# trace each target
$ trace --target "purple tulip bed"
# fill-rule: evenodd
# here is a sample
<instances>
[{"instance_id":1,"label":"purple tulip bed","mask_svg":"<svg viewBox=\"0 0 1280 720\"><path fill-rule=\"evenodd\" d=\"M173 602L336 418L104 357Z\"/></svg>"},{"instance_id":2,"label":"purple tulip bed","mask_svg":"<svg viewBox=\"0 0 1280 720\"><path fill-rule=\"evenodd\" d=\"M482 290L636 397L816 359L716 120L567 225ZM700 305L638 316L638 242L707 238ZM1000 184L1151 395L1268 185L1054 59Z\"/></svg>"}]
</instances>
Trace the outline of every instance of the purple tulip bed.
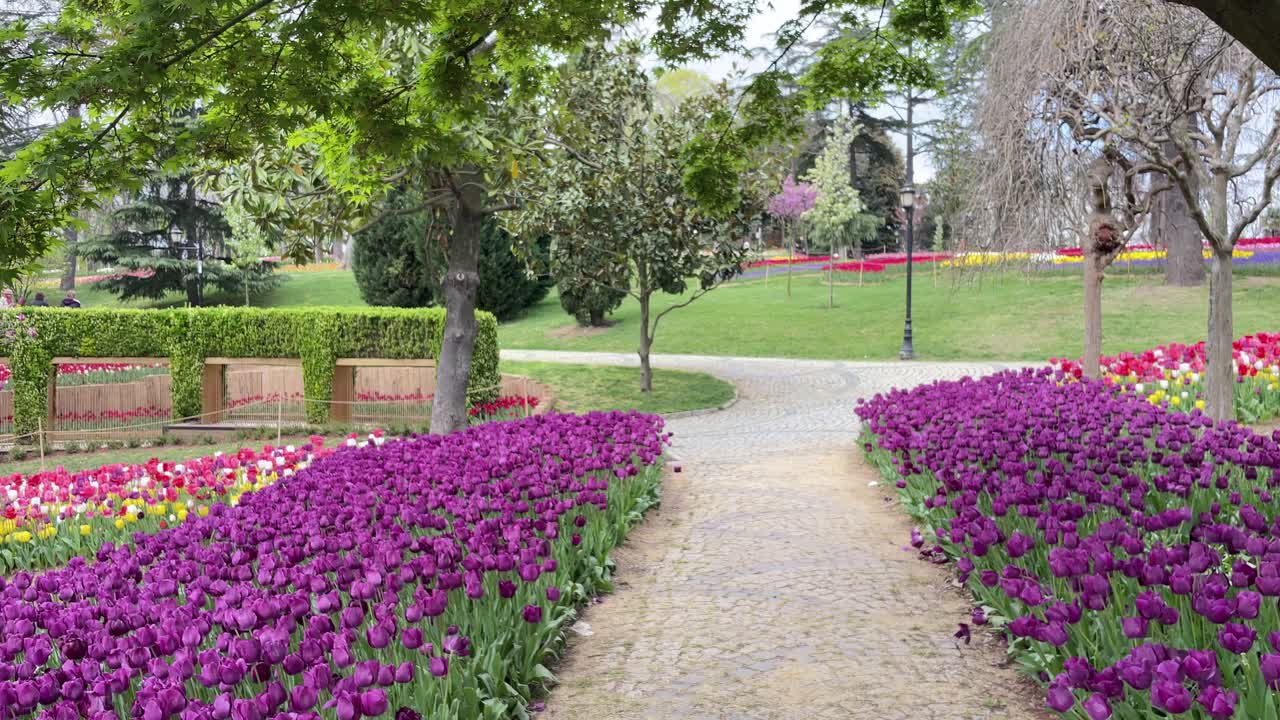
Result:
<instances>
[{"instance_id":1,"label":"purple tulip bed","mask_svg":"<svg viewBox=\"0 0 1280 720\"><path fill-rule=\"evenodd\" d=\"M941 382L875 397L856 409L866 424L864 447L870 461L898 488L899 496L925 533L913 532L912 544L935 563L952 562L977 601L971 622L1000 628L1020 666L1047 686L1047 706L1074 718L1146 718L1159 717L1276 719L1280 690L1280 527L1277 502L1280 437L1261 436L1233 423L1215 423L1199 414L1174 413L1098 382L1063 382L1060 372L1043 369L1004 372L980 379ZM967 622L956 635L968 640Z\"/></svg>"},{"instance_id":2,"label":"purple tulip bed","mask_svg":"<svg viewBox=\"0 0 1280 720\"><path fill-rule=\"evenodd\" d=\"M238 506L214 505L208 515L153 534L136 533L131 544L104 544L93 559L75 558L64 569L0 577L0 719L319 720L527 717L527 707L553 677L545 665L557 655L578 606L611 586L609 551L657 500L665 435L661 418L633 413L595 413L583 416L555 414L478 426L453 435L412 437L334 454L260 491L245 494Z\"/></svg>"}]
</instances>

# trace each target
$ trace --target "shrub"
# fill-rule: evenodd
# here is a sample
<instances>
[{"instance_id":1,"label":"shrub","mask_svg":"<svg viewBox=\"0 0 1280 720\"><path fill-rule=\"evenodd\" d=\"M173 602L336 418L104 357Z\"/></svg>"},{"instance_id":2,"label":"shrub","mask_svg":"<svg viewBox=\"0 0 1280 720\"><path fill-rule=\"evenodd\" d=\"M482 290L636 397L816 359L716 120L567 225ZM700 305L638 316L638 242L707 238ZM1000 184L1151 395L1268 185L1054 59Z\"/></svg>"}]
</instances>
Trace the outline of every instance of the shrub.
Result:
<instances>
[{"instance_id":1,"label":"shrub","mask_svg":"<svg viewBox=\"0 0 1280 720\"><path fill-rule=\"evenodd\" d=\"M430 257L426 254L428 224L421 212L390 216L354 236L353 271L361 296L367 304L378 306L411 307L426 307L433 304L439 283ZM410 193L394 192L386 203L389 211L402 210L418 202Z\"/></svg>"},{"instance_id":2,"label":"shrub","mask_svg":"<svg viewBox=\"0 0 1280 720\"><path fill-rule=\"evenodd\" d=\"M500 320L507 320L540 301L546 296L553 282L546 270L550 256L550 240L545 238L538 241L534 246L537 255L532 265L541 275L530 276L530 264L513 253L510 235L495 222L486 224L483 237L479 267L480 283L477 295L477 308L492 313Z\"/></svg>"},{"instance_id":3,"label":"shrub","mask_svg":"<svg viewBox=\"0 0 1280 720\"><path fill-rule=\"evenodd\" d=\"M447 267L445 252L438 242L427 237L430 225L421 212L388 217L356 236L353 260L355 278L362 297L370 306L425 307L440 303L442 296L441 281ZM513 254L511 236L494 221L486 223L482 236L479 263L480 284L477 294L477 309L493 313L500 320L508 319L545 297L553 282L544 272L549 262L550 240L544 239L535 244L537 255L532 265L544 273L530 277L529 263ZM396 194L389 202L389 209L402 209L413 204L406 194Z\"/></svg>"},{"instance_id":4,"label":"shrub","mask_svg":"<svg viewBox=\"0 0 1280 720\"><path fill-rule=\"evenodd\" d=\"M316 308L281 309L221 308L155 310L84 309L76 310L26 308L27 320L37 331L34 339L13 345L11 361L14 374L15 427L18 434L35 431L47 408L46 382L52 371L53 357L147 357L169 359L173 417L187 417L200 413L203 364L206 357L260 358L265 357L301 358L306 397L318 400L307 407L310 422L326 421L337 357L409 359L438 358L445 317L444 309ZM499 386L497 324L491 313L477 313L478 327L469 395L470 402L492 402Z\"/></svg>"}]
</instances>

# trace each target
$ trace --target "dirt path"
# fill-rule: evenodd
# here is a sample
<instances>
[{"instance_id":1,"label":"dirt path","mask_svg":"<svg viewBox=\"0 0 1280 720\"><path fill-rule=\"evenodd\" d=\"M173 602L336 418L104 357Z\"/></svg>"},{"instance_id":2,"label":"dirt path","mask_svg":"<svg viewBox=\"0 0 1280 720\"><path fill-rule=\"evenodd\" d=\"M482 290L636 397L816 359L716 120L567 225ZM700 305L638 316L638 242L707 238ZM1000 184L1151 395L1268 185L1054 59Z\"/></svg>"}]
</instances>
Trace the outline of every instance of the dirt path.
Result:
<instances>
[{"instance_id":1,"label":"dirt path","mask_svg":"<svg viewBox=\"0 0 1280 720\"><path fill-rule=\"evenodd\" d=\"M661 509L650 515L618 553L618 592L586 611L570 646L543 718L558 720L701 719L705 718L933 720L1041 718L1039 692L1000 663L1004 654L993 647L963 646L952 635L971 610L945 574L904 549L911 527L862 460L855 444L854 399L892 384L920 382L990 369L947 365L866 365L729 359L663 358L655 366L712 371L738 384L739 402L726 412L672 421L682 473L669 475Z\"/></svg>"}]
</instances>

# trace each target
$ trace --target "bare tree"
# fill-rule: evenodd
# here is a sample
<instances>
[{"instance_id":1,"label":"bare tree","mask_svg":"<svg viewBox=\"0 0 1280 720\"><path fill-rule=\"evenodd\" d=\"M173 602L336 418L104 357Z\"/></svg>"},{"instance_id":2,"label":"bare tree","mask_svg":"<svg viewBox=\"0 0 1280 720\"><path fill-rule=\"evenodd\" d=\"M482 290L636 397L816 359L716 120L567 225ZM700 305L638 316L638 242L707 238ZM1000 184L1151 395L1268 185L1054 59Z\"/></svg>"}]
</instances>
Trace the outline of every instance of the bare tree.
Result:
<instances>
[{"instance_id":1,"label":"bare tree","mask_svg":"<svg viewBox=\"0 0 1280 720\"><path fill-rule=\"evenodd\" d=\"M1110 80L1106 69L1123 38L1096 32L1086 44L1076 37L1078 19L1090 16L1092 5L1086 0L1037 0L1000 19L993 34L986 83L978 108L980 192L975 194L968 213L978 219L978 236L990 236L995 249L1033 250L1075 243L1083 249L1084 291L1084 373L1098 378L1102 339L1102 286L1106 271L1141 226L1155 199L1170 187L1158 172L1152 182L1153 166L1119 144L1113 129L1090 105Z\"/></svg>"},{"instance_id":2,"label":"bare tree","mask_svg":"<svg viewBox=\"0 0 1280 720\"><path fill-rule=\"evenodd\" d=\"M1231 258L1236 241L1267 207L1280 172L1280 117L1274 109L1280 94L1280 79L1240 45L1201 16L1178 6L1146 0L1035 0L1024 5L997 39L992 75L984 116L998 132L991 137L1006 144L1018 135L997 116L1001 101L1028 124L1022 137L1030 136L1034 148L1061 148L1065 141L1073 154L1111 163L1110 186L1121 190L1120 232L1131 232L1156 197L1168 187L1179 194L1212 252L1208 338L1207 413L1216 418L1231 417L1234 379L1232 363ZM1101 228L1095 191L1086 252L1103 261L1107 257L1094 234ZM1098 345L1087 331L1086 368L1096 368ZM1089 187L1096 189L1099 166L1093 162ZM1037 188L1029 190L1041 200L1046 195Z\"/></svg>"}]
</instances>

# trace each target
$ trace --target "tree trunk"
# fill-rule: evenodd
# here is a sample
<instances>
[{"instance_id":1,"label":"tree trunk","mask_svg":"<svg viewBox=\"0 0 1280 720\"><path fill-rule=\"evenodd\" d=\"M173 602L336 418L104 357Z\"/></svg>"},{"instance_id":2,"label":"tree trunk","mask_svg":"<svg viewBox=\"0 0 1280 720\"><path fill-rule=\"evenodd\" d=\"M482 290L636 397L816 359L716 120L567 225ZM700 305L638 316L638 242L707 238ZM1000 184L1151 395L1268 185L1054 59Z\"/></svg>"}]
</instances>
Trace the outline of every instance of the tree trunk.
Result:
<instances>
[{"instance_id":1,"label":"tree trunk","mask_svg":"<svg viewBox=\"0 0 1280 720\"><path fill-rule=\"evenodd\" d=\"M650 361L650 353L652 341L652 336L650 332L650 295L642 290L639 294L639 301L641 313L640 332L640 342L638 350L641 373L640 388L642 392L652 392L652 371Z\"/></svg>"},{"instance_id":2,"label":"tree trunk","mask_svg":"<svg viewBox=\"0 0 1280 720\"><path fill-rule=\"evenodd\" d=\"M200 307L199 285L198 281L194 276L186 282L186 288L187 303L192 307Z\"/></svg>"},{"instance_id":3,"label":"tree trunk","mask_svg":"<svg viewBox=\"0 0 1280 720\"><path fill-rule=\"evenodd\" d=\"M1100 357L1102 353L1102 300L1101 295L1103 276L1096 250L1087 247L1083 263L1084 269L1084 324L1085 332L1082 368L1085 376L1092 379L1100 379Z\"/></svg>"},{"instance_id":4,"label":"tree trunk","mask_svg":"<svg viewBox=\"0 0 1280 720\"><path fill-rule=\"evenodd\" d=\"M72 225L64 230L64 241L66 245L65 268L60 281L60 290L66 291L75 289L78 265L78 256L76 248L77 232Z\"/></svg>"},{"instance_id":5,"label":"tree trunk","mask_svg":"<svg viewBox=\"0 0 1280 720\"><path fill-rule=\"evenodd\" d=\"M66 244L66 266L60 282L60 291L66 291L75 289L76 278L77 274L78 256L76 249L77 231L73 225L69 225L64 231L64 240ZM68 108L68 120L81 118L81 109L79 103L73 103Z\"/></svg>"},{"instance_id":6,"label":"tree trunk","mask_svg":"<svg viewBox=\"0 0 1280 720\"><path fill-rule=\"evenodd\" d=\"M834 271L835 259L833 256L829 262L828 284L829 288L828 309L832 309L834 306Z\"/></svg>"},{"instance_id":7,"label":"tree trunk","mask_svg":"<svg viewBox=\"0 0 1280 720\"><path fill-rule=\"evenodd\" d=\"M429 430L434 434L445 434L464 429L467 424L467 396L477 325L475 316L477 292L479 284L478 259L484 216L472 205L462 202L456 212L453 230L448 249L448 268L443 284L446 313L444 334L437 370L437 380Z\"/></svg>"},{"instance_id":8,"label":"tree trunk","mask_svg":"<svg viewBox=\"0 0 1280 720\"><path fill-rule=\"evenodd\" d=\"M605 319L603 310L596 308L589 309L589 327L603 327L605 324Z\"/></svg>"},{"instance_id":9,"label":"tree trunk","mask_svg":"<svg viewBox=\"0 0 1280 720\"><path fill-rule=\"evenodd\" d=\"M1150 229L1155 244L1164 246L1167 252L1164 284L1174 286L1196 286L1201 284L1206 277L1203 254L1203 236L1181 192L1170 190L1159 194L1155 199L1151 214ZM1177 154L1176 146L1171 142L1165 144L1165 150L1171 157Z\"/></svg>"},{"instance_id":10,"label":"tree trunk","mask_svg":"<svg viewBox=\"0 0 1280 720\"><path fill-rule=\"evenodd\" d=\"M1206 414L1218 421L1234 418L1234 392L1236 383L1233 350L1234 338L1232 304L1232 254L1230 250L1223 252L1215 249L1211 263L1209 295L1208 330L1206 345Z\"/></svg>"},{"instance_id":11,"label":"tree trunk","mask_svg":"<svg viewBox=\"0 0 1280 720\"><path fill-rule=\"evenodd\" d=\"M792 264L794 253L794 247L795 241L794 237L795 233L795 228L793 228L789 241L788 249L787 280L787 297L791 298ZM785 220L784 222L784 235L785 233Z\"/></svg>"}]
</instances>

